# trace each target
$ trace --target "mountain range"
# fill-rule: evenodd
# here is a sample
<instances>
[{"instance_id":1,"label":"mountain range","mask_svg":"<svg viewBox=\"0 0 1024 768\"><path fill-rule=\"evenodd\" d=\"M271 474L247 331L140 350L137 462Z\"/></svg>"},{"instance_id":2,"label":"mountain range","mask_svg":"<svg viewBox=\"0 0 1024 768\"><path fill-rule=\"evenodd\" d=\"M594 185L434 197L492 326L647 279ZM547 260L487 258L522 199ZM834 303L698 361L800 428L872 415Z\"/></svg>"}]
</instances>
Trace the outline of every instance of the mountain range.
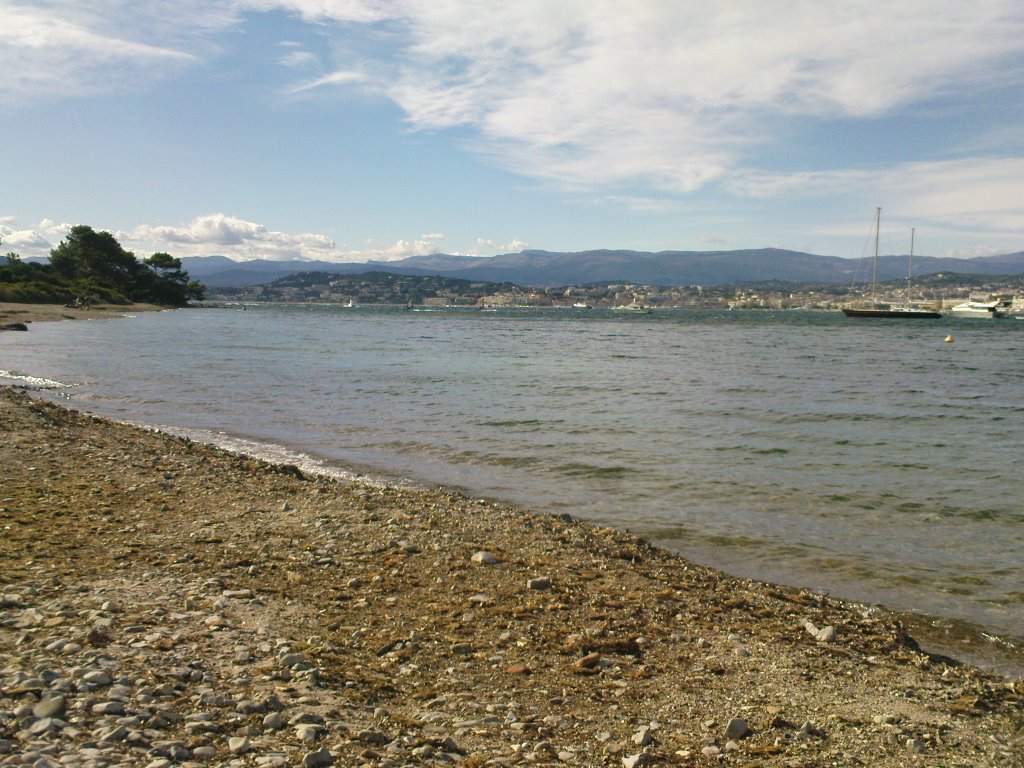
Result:
<instances>
[{"instance_id":1,"label":"mountain range","mask_svg":"<svg viewBox=\"0 0 1024 768\"><path fill-rule=\"evenodd\" d=\"M779 249L762 249L706 252L684 251L643 252L624 250L595 250L576 252L525 251L491 257L477 257L440 254L410 257L399 261L347 263L316 261L235 261L223 256L184 257L180 260L190 276L212 287L242 287L266 283L297 272L317 271L349 274L378 270L409 275L439 275L452 278L496 282L511 282L524 286L550 286L616 283L719 286L740 283L758 283L777 280L801 283L845 284L869 282L871 268L869 259L847 259ZM954 273L993 276L1024 274L1024 251L969 259L920 256L914 258L914 274ZM876 273L879 281L907 277L908 256L879 256Z\"/></svg>"}]
</instances>

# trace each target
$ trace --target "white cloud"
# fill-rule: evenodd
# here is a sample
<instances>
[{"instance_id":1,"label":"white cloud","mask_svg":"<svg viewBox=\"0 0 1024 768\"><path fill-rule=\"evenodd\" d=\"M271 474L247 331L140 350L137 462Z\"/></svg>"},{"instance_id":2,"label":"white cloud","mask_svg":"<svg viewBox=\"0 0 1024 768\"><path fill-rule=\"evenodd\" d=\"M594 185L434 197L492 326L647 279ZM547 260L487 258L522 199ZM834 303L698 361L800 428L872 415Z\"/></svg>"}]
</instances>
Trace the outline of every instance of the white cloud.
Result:
<instances>
[{"instance_id":1,"label":"white cloud","mask_svg":"<svg viewBox=\"0 0 1024 768\"><path fill-rule=\"evenodd\" d=\"M308 51L296 50L286 54L279 59L280 64L289 68L296 69L303 69L317 64L317 59L315 55Z\"/></svg>"},{"instance_id":2,"label":"white cloud","mask_svg":"<svg viewBox=\"0 0 1024 768\"><path fill-rule=\"evenodd\" d=\"M3 252L14 252L26 257L48 256L50 251L67 233L71 229L71 225L64 223L58 223L49 219L44 219L34 228L18 229L16 217L10 216L0 217L0 236Z\"/></svg>"},{"instance_id":3,"label":"white cloud","mask_svg":"<svg viewBox=\"0 0 1024 768\"><path fill-rule=\"evenodd\" d=\"M221 213L198 216L186 225L142 225L129 232L114 233L123 244L140 254L164 250L176 256L222 255L241 261L254 259L287 260L295 259L340 262L393 261L416 255L425 255L437 252L444 235L439 233L424 234L417 238L399 240L390 244L369 239L360 250L341 246L325 235L313 233L292 234L268 229L265 225Z\"/></svg>"},{"instance_id":4,"label":"white cloud","mask_svg":"<svg viewBox=\"0 0 1024 768\"><path fill-rule=\"evenodd\" d=\"M5 226L0 226L0 236L4 253L13 252L25 256L45 255L54 245L40 233L34 230L15 230Z\"/></svg>"},{"instance_id":5,"label":"white cloud","mask_svg":"<svg viewBox=\"0 0 1024 768\"><path fill-rule=\"evenodd\" d=\"M219 254L241 260L261 258L270 259L317 259L336 260L339 253L334 241L322 235L305 233L295 235L269 230L266 226L221 213L198 216L184 226L142 225L130 232L117 234L122 242L136 250L166 250L178 255L204 255Z\"/></svg>"},{"instance_id":6,"label":"white cloud","mask_svg":"<svg viewBox=\"0 0 1024 768\"><path fill-rule=\"evenodd\" d=\"M345 85L364 82L368 79L365 75L357 72L341 71L336 71L309 81L296 84L290 88L290 93L297 94L327 86L332 86Z\"/></svg>"},{"instance_id":7,"label":"white cloud","mask_svg":"<svg viewBox=\"0 0 1024 768\"><path fill-rule=\"evenodd\" d=\"M862 0L837 5L806 2L732 2L725 4L649 0L624 6L616 0L572 0L554 6L546 0L462 2L456 0L409 2L405 19L410 40L403 69L387 90L417 128L473 127L479 132L478 146L513 171L572 187L637 182L672 192L687 193L727 176L740 163L747 147L772 137L774 122L797 116L817 118L876 116L951 88L966 90L992 80L992 62L1024 50L1024 17L1010 0L934 4L920 0L897 0L882 7ZM1003 74L1008 80L1021 75L1018 67Z\"/></svg>"},{"instance_id":8,"label":"white cloud","mask_svg":"<svg viewBox=\"0 0 1024 768\"><path fill-rule=\"evenodd\" d=\"M210 19L212 14L200 11L187 21L174 13L165 19L157 12L156 24L150 13L142 13L142 9L155 10L148 6L125 8L122 2L62 4L43 7L17 4L0 0L0 95L25 97L43 94L83 95L108 88L112 85L179 69L198 60L194 54L166 43L174 40L175 19L195 35ZM152 33L160 29L159 39ZM196 9L182 8L185 13Z\"/></svg>"},{"instance_id":9,"label":"white cloud","mask_svg":"<svg viewBox=\"0 0 1024 768\"><path fill-rule=\"evenodd\" d=\"M904 163L877 170L842 170L784 174L747 173L739 172L728 181L729 189L738 195L764 199L850 196L853 189L859 197L882 202L904 219L921 223L928 222L944 229L981 230L1008 233L1024 231L1024 197L1020 195L1021 181L1024 176L1024 158L981 157L941 161Z\"/></svg>"},{"instance_id":10,"label":"white cloud","mask_svg":"<svg viewBox=\"0 0 1024 768\"><path fill-rule=\"evenodd\" d=\"M516 239L514 239L506 243L500 243L490 239L482 238L478 238L476 242L476 246L470 253L464 255L493 255L511 253L517 253L529 248L529 243Z\"/></svg>"},{"instance_id":11,"label":"white cloud","mask_svg":"<svg viewBox=\"0 0 1024 768\"><path fill-rule=\"evenodd\" d=\"M72 95L183 71L201 62L215 62L221 45L236 44L214 35L260 13L283 12L307 22L319 38L334 39L333 59L322 68L291 28L280 63L296 78L288 92L313 96L340 86L358 86L396 102L413 130L459 129L468 147L514 173L618 203L643 212L665 211L665 200L716 185L741 196L766 197L836 189L839 183L875 184L880 175L895 183L910 207L958 213L979 225L1007 228L1021 223L1004 171L983 159L903 165L909 176L846 170L774 174L752 167L752 152L779 140L792 120L859 120L880 117L925 100L1019 83L1024 75L1024 17L1017 0L894 0L882 6L868 0L831 4L800 0L732 0L726 4L691 0L560 0L279 0L49 0L46 5L0 0L0 93ZM286 253L331 252L333 245L287 236L275 246ZM228 227L219 236L240 238L222 245L237 248L275 243L270 234L245 234ZM426 241L411 238L380 247L383 254L418 252ZM913 179L950 179L975 191L973 199L950 188L932 188Z\"/></svg>"}]
</instances>

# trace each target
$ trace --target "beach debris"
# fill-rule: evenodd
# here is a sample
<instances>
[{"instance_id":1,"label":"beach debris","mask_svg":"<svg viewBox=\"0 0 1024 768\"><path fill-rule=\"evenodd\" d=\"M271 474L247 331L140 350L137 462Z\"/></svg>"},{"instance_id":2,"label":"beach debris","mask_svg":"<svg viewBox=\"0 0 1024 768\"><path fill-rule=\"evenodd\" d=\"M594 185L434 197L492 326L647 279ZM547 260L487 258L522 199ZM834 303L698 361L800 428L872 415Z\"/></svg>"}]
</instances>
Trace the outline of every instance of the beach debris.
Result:
<instances>
[{"instance_id":1,"label":"beach debris","mask_svg":"<svg viewBox=\"0 0 1024 768\"><path fill-rule=\"evenodd\" d=\"M836 641L838 636L838 631L834 626L830 625L819 629L815 624L808 620L806 620L803 625L805 630L814 637L818 641L822 643L832 643Z\"/></svg>"}]
</instances>

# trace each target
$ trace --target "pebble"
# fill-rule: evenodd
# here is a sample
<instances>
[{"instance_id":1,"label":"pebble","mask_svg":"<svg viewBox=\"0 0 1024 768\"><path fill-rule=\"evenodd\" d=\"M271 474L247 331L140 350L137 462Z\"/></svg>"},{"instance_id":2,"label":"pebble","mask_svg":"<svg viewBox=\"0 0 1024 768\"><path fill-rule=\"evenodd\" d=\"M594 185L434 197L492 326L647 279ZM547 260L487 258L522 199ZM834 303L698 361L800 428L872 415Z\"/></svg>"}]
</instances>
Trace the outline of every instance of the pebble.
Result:
<instances>
[{"instance_id":1,"label":"pebble","mask_svg":"<svg viewBox=\"0 0 1024 768\"><path fill-rule=\"evenodd\" d=\"M32 711L34 716L39 718L56 717L63 715L66 710L66 701L64 696L59 695L48 698L44 698L34 706Z\"/></svg>"},{"instance_id":2,"label":"pebble","mask_svg":"<svg viewBox=\"0 0 1024 768\"><path fill-rule=\"evenodd\" d=\"M527 584L528 589L537 590L546 590L551 588L551 579L545 576L528 579Z\"/></svg>"},{"instance_id":3,"label":"pebble","mask_svg":"<svg viewBox=\"0 0 1024 768\"><path fill-rule=\"evenodd\" d=\"M632 736L632 740L637 746L644 747L650 745L654 740L650 733L649 728L644 727Z\"/></svg>"},{"instance_id":4,"label":"pebble","mask_svg":"<svg viewBox=\"0 0 1024 768\"><path fill-rule=\"evenodd\" d=\"M471 561L483 565L492 565L497 564L500 562L498 558L492 554L486 551L478 551L471 556Z\"/></svg>"},{"instance_id":5,"label":"pebble","mask_svg":"<svg viewBox=\"0 0 1024 768\"><path fill-rule=\"evenodd\" d=\"M919 754L925 751L925 743L919 740L911 738L907 740L906 745L907 752L908 751L915 754Z\"/></svg>"},{"instance_id":6,"label":"pebble","mask_svg":"<svg viewBox=\"0 0 1024 768\"><path fill-rule=\"evenodd\" d=\"M312 752L305 755L302 762L303 768L323 768L334 765L334 758L331 752L326 749L322 749L315 752Z\"/></svg>"},{"instance_id":7,"label":"pebble","mask_svg":"<svg viewBox=\"0 0 1024 768\"><path fill-rule=\"evenodd\" d=\"M749 726L745 720L738 718L733 718L729 720L724 733L726 739L733 740L741 739L750 733Z\"/></svg>"}]
</instances>

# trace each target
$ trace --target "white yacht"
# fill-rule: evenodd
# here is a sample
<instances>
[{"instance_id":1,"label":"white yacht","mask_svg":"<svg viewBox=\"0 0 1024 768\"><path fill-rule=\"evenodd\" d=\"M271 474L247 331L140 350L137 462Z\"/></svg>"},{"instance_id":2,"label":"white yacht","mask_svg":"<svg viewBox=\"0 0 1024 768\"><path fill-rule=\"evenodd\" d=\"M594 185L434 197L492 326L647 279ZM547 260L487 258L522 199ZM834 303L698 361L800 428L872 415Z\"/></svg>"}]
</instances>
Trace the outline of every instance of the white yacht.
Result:
<instances>
[{"instance_id":1,"label":"white yacht","mask_svg":"<svg viewBox=\"0 0 1024 768\"><path fill-rule=\"evenodd\" d=\"M950 317L967 318L1000 318L1006 316L1005 307L998 301L992 301L984 302L971 300L954 306L947 312Z\"/></svg>"}]
</instances>

